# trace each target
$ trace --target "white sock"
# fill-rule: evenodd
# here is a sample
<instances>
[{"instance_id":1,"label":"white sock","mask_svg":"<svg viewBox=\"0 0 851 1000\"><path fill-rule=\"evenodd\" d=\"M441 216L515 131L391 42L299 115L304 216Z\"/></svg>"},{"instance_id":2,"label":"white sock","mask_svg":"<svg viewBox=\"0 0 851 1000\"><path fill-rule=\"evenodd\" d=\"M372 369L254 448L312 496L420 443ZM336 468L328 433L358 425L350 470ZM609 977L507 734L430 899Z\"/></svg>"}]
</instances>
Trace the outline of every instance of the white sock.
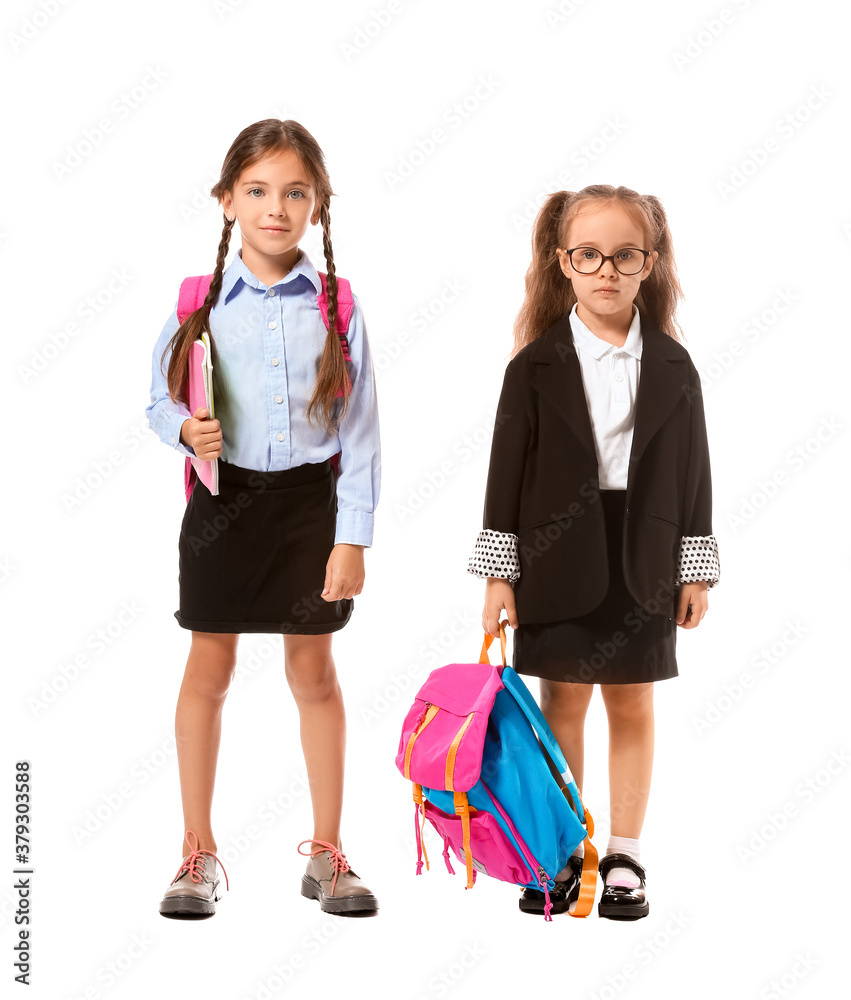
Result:
<instances>
[{"instance_id":1,"label":"white sock","mask_svg":"<svg viewBox=\"0 0 851 1000\"><path fill-rule=\"evenodd\" d=\"M607 847L606 855L616 853L625 854L632 858L636 863L640 863L639 839L610 836ZM635 872L630 869L621 867L616 867L611 869L605 879L606 886L615 885L630 888L639 888L640 882Z\"/></svg>"},{"instance_id":2,"label":"white sock","mask_svg":"<svg viewBox=\"0 0 851 1000\"><path fill-rule=\"evenodd\" d=\"M556 876L556 881L566 881L570 879L574 873L573 866L569 863ZM574 850L573 855L584 858L584 841Z\"/></svg>"}]
</instances>

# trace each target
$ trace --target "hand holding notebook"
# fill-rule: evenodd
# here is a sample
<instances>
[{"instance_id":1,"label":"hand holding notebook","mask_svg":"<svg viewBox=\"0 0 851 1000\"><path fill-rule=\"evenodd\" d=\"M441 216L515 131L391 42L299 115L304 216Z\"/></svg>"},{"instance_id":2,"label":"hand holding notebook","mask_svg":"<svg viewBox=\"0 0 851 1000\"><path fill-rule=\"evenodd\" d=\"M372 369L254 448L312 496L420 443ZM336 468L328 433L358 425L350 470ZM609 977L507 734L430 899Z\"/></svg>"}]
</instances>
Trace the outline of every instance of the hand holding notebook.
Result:
<instances>
[{"instance_id":1,"label":"hand holding notebook","mask_svg":"<svg viewBox=\"0 0 851 1000\"><path fill-rule=\"evenodd\" d=\"M211 349L208 335L205 331L199 339L194 342L191 349L189 359L188 402L190 413L194 416L198 409L206 408L210 420L215 419L213 394ZM218 479L218 459L204 460L193 456L191 464L201 482L205 485L212 495L219 495Z\"/></svg>"}]
</instances>

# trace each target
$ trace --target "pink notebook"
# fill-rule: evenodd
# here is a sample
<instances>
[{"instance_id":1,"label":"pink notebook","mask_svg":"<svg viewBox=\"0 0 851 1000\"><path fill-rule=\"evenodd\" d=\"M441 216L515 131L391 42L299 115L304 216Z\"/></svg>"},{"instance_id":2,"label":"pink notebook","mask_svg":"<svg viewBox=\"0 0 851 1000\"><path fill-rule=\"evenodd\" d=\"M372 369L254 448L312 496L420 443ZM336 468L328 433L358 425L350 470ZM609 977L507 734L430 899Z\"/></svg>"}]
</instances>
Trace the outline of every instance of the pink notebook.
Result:
<instances>
[{"instance_id":1,"label":"pink notebook","mask_svg":"<svg viewBox=\"0 0 851 1000\"><path fill-rule=\"evenodd\" d=\"M188 393L190 414L194 414L199 407L206 407L210 418L215 419L212 380L212 367L210 343L208 335L205 331L194 343L190 351ZM191 456L190 461L198 477L212 495L219 495L218 460L202 460Z\"/></svg>"}]
</instances>

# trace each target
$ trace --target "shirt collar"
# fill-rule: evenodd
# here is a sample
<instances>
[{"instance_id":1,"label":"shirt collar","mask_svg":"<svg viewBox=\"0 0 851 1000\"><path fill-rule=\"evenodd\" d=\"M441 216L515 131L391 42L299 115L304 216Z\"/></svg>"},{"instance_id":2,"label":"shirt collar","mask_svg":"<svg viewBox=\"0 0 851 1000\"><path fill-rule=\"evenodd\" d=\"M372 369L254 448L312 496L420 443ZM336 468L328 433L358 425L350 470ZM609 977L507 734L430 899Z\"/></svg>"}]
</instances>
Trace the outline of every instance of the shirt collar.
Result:
<instances>
[{"instance_id":1,"label":"shirt collar","mask_svg":"<svg viewBox=\"0 0 851 1000\"><path fill-rule=\"evenodd\" d=\"M269 287L259 280L243 262L241 248L224 272L222 284L222 301L226 302L230 296L241 287L240 283L264 291ZM321 281L317 271L307 254L302 250L299 258L292 270L279 281L275 283L274 287L279 287L294 281L301 275L307 278L313 285L318 296L322 289Z\"/></svg>"},{"instance_id":2,"label":"shirt collar","mask_svg":"<svg viewBox=\"0 0 851 1000\"><path fill-rule=\"evenodd\" d=\"M643 342L640 327L640 318L638 310L633 303L633 317L625 343L622 347L617 347L604 341L592 333L577 315L577 303L575 303L569 315L570 326L574 336L575 345L598 360L610 351L617 351L628 354L637 359L641 360L642 346Z\"/></svg>"}]
</instances>

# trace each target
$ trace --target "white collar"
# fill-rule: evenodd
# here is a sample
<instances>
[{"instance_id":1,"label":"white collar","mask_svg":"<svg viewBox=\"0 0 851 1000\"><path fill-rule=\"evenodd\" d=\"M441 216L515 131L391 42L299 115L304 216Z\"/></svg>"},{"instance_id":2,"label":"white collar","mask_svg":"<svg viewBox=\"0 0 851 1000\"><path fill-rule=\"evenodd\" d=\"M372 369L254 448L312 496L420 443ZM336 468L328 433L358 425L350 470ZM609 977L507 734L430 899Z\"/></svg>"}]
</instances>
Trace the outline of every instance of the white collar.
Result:
<instances>
[{"instance_id":1,"label":"white collar","mask_svg":"<svg viewBox=\"0 0 851 1000\"><path fill-rule=\"evenodd\" d=\"M574 336L574 342L577 348L582 350L598 360L611 351L626 353L640 361L643 344L640 327L640 318L638 310L633 303L633 317L624 346L618 347L605 341L593 334L577 315L577 303L575 303L569 315L570 326Z\"/></svg>"}]
</instances>

